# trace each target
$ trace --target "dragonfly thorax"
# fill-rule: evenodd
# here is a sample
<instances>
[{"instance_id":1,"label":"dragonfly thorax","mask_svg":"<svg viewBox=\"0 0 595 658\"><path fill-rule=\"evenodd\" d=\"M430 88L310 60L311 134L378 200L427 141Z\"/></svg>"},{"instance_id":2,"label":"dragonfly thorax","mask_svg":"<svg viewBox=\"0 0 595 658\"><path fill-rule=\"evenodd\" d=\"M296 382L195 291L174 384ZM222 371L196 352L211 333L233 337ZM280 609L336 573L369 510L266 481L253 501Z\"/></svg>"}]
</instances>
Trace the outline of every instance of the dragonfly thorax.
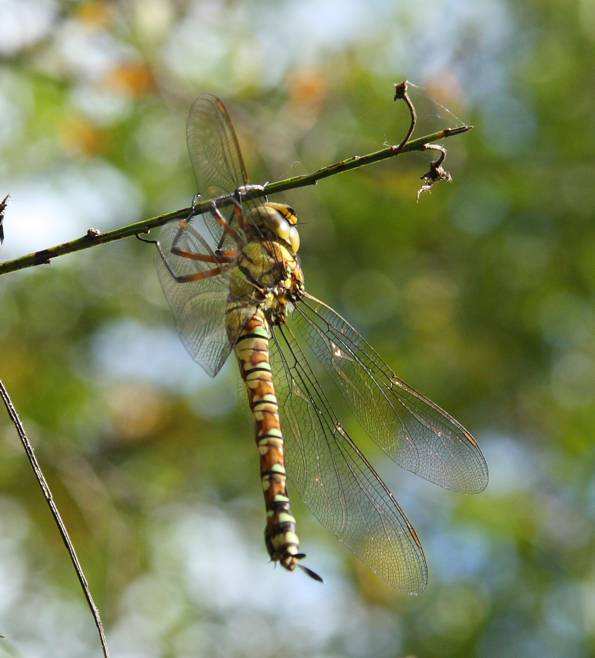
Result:
<instances>
[{"instance_id":1,"label":"dragonfly thorax","mask_svg":"<svg viewBox=\"0 0 595 658\"><path fill-rule=\"evenodd\" d=\"M300 241L296 225L297 217L294 209L287 205L273 202L267 202L252 209L244 222L244 230L248 241L242 248L237 264L230 276L230 298L250 300L261 308L269 324L274 325L283 324L287 316L288 305L302 298L304 293L303 276L297 257Z\"/></svg>"},{"instance_id":2,"label":"dragonfly thorax","mask_svg":"<svg viewBox=\"0 0 595 658\"><path fill-rule=\"evenodd\" d=\"M293 255L298 252L300 245L300 240L298 231L295 225L297 224L297 216L294 209L288 205L272 202L268 202L257 207L251 211L247 229L248 237L252 239L267 239L280 240L291 249Z\"/></svg>"}]
</instances>

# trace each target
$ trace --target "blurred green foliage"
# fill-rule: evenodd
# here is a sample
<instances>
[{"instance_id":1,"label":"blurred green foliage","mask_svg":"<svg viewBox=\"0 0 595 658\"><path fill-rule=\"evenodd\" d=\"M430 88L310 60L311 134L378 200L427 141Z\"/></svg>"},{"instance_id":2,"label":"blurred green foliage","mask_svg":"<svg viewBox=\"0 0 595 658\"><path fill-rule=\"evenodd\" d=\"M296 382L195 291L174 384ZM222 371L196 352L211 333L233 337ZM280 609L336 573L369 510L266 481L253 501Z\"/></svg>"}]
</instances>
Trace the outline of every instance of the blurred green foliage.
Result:
<instances>
[{"instance_id":1,"label":"blurred green foliage","mask_svg":"<svg viewBox=\"0 0 595 658\"><path fill-rule=\"evenodd\" d=\"M224 97L238 130L252 180L259 181L305 172L347 156L399 141L405 118L391 102L392 83L407 77L422 84L476 129L448 143L453 185L440 185L416 203L415 193L429 158L409 156L332 178L315 187L285 195L300 214L303 264L308 288L354 321L401 376L463 421L480 440L491 469L491 484L481 496L465 497L442 491L377 462L421 534L430 564L430 588L416 600L393 592L350 558L297 504L300 534L311 565L326 576L325 586L270 568L262 542L263 512L251 424L232 367L210 382L183 351L157 282L150 248L132 239L60 258L51 265L6 275L0 282L0 373L29 431L103 612L114 656L305 656L582 658L595 653L595 492L593 430L595 415L595 160L592 58L595 44L595 5L592 0L455 3L224 2L191 1L63 2L14 0L3 5L0 29L0 198L9 192L3 260L79 236L90 226L106 229L186 205L196 189L184 145L184 117L195 94L210 90ZM2 656L99 656L94 631L69 562L7 418L0 415L0 613Z\"/></svg>"}]
</instances>

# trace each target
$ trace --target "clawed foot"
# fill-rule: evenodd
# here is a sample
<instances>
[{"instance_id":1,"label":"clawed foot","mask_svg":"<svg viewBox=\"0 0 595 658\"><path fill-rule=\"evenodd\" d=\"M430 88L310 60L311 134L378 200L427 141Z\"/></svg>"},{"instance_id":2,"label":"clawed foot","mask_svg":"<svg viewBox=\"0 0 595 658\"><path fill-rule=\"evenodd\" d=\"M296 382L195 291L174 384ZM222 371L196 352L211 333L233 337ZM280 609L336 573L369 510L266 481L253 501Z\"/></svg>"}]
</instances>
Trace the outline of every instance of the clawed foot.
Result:
<instances>
[{"instance_id":1,"label":"clawed foot","mask_svg":"<svg viewBox=\"0 0 595 658\"><path fill-rule=\"evenodd\" d=\"M196 209L196 207L202 197L203 196L199 193L195 193L193 196L191 204L191 209L192 207L193 213Z\"/></svg>"},{"instance_id":2,"label":"clawed foot","mask_svg":"<svg viewBox=\"0 0 595 658\"><path fill-rule=\"evenodd\" d=\"M197 213L197 207L202 196L200 193L195 193L192 198L190 209L191 209L189 214L184 221L189 222Z\"/></svg>"},{"instance_id":3,"label":"clawed foot","mask_svg":"<svg viewBox=\"0 0 595 658\"><path fill-rule=\"evenodd\" d=\"M255 191L259 192L264 193L268 183L265 183L265 185L258 185L254 184L244 185L239 187L235 190L233 195L236 205L241 203L250 192Z\"/></svg>"}]
</instances>

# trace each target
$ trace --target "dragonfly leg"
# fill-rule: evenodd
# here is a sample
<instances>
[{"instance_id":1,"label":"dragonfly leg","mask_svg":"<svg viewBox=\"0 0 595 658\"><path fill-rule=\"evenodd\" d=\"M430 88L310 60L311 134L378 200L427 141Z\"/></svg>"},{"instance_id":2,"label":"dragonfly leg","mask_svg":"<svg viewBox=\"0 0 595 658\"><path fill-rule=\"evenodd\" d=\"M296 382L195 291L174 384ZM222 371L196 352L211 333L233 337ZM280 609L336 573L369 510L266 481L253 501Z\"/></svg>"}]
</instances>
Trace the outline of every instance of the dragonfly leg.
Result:
<instances>
[{"instance_id":1,"label":"dragonfly leg","mask_svg":"<svg viewBox=\"0 0 595 658\"><path fill-rule=\"evenodd\" d=\"M195 213L196 207L202 196L200 193L195 193L192 198L191 205L192 213L192 217Z\"/></svg>"},{"instance_id":2,"label":"dragonfly leg","mask_svg":"<svg viewBox=\"0 0 595 658\"><path fill-rule=\"evenodd\" d=\"M168 265L169 272L178 283L183 283L202 280L220 275L221 274L229 269L230 265L226 264L207 270L184 275L176 275Z\"/></svg>"},{"instance_id":3,"label":"dragonfly leg","mask_svg":"<svg viewBox=\"0 0 595 658\"><path fill-rule=\"evenodd\" d=\"M210 211L212 215L222 228L225 234L229 235L233 239L237 246L241 248L243 244L243 241L239 234L232 228L230 224L217 207L217 206L214 200L211 204L211 209ZM223 235L217 250L221 248L224 236Z\"/></svg>"},{"instance_id":4,"label":"dragonfly leg","mask_svg":"<svg viewBox=\"0 0 595 658\"><path fill-rule=\"evenodd\" d=\"M235 218L237 225L244 229L243 213L243 209L241 203L238 199L235 192L232 199L234 206L231 216L227 223L230 228ZM224 231L219 241L216 251L216 253L220 252L222 248L224 241L226 233Z\"/></svg>"},{"instance_id":5,"label":"dragonfly leg","mask_svg":"<svg viewBox=\"0 0 595 658\"><path fill-rule=\"evenodd\" d=\"M201 244L208 253L213 254L212 250L207 242L200 233L195 229L191 223L191 218L187 218L179 221L178 230L172 244L171 251L178 248L176 246L179 241L186 232L191 234L197 242Z\"/></svg>"},{"instance_id":6,"label":"dragonfly leg","mask_svg":"<svg viewBox=\"0 0 595 658\"><path fill-rule=\"evenodd\" d=\"M236 250L232 250L222 251L219 249L214 253L204 238L191 224L189 219L179 221L179 229L172 243L171 252L175 255L193 260L204 262L218 263L225 262L232 262L240 253ZM209 254L206 254L180 249L176 246L185 232L190 233L196 241L200 243Z\"/></svg>"},{"instance_id":7,"label":"dragonfly leg","mask_svg":"<svg viewBox=\"0 0 595 658\"><path fill-rule=\"evenodd\" d=\"M268 181L264 186L256 184L249 184L238 187L234 192L234 196L240 204L243 196L252 191L256 191L264 193L265 189L268 184ZM266 201L266 196L263 200Z\"/></svg>"},{"instance_id":8,"label":"dragonfly leg","mask_svg":"<svg viewBox=\"0 0 595 658\"><path fill-rule=\"evenodd\" d=\"M232 263L237 257L239 252L235 250L232 250L221 252L215 255L202 254L194 252L191 252L172 247L171 253L177 256L200 262L215 263Z\"/></svg>"},{"instance_id":9,"label":"dragonfly leg","mask_svg":"<svg viewBox=\"0 0 595 658\"><path fill-rule=\"evenodd\" d=\"M140 241L149 244L158 244L158 241L143 236L144 232L145 235L149 235L150 230L148 230L143 232L143 233L139 233L135 234L135 237Z\"/></svg>"},{"instance_id":10,"label":"dragonfly leg","mask_svg":"<svg viewBox=\"0 0 595 658\"><path fill-rule=\"evenodd\" d=\"M260 185L246 185L238 187L234 192L232 196L232 201L235 206L235 214L238 214L241 220L242 214L242 202L247 194L251 191L255 190L264 193L266 187L269 183L267 182L264 186ZM267 201L266 195L263 195L263 203Z\"/></svg>"},{"instance_id":11,"label":"dragonfly leg","mask_svg":"<svg viewBox=\"0 0 595 658\"><path fill-rule=\"evenodd\" d=\"M217 267L208 270L182 275L178 275L171 266L167 258L159 241L154 241L155 245L161 259L169 273L175 281L181 283L200 280L217 276L230 268L233 260L225 261ZM206 262L221 263L223 260L213 255L198 254L181 250L172 246L170 252L185 258ZM172 243L175 244L184 228L180 228L178 234ZM187 223L184 219L180 224Z\"/></svg>"}]
</instances>

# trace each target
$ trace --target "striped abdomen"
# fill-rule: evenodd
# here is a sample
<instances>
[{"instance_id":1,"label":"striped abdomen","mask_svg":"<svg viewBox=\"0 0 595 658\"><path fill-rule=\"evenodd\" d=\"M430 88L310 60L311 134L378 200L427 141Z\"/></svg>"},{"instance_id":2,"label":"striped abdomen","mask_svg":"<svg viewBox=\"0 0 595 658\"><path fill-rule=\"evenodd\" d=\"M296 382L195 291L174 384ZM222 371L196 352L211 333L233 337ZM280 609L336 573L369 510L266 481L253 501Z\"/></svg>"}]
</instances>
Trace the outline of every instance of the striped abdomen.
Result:
<instances>
[{"instance_id":1,"label":"striped abdomen","mask_svg":"<svg viewBox=\"0 0 595 658\"><path fill-rule=\"evenodd\" d=\"M260 454L260 470L267 514L267 522L265 532L265 541L271 560L280 562L282 566L291 571L295 570L304 554L300 554L295 520L291 512L289 499L287 494L282 432L273 382L269 355L269 330L268 323L262 310L258 309L253 316L245 324L237 340L234 348L247 389L249 402L255 421L257 446Z\"/></svg>"}]
</instances>

